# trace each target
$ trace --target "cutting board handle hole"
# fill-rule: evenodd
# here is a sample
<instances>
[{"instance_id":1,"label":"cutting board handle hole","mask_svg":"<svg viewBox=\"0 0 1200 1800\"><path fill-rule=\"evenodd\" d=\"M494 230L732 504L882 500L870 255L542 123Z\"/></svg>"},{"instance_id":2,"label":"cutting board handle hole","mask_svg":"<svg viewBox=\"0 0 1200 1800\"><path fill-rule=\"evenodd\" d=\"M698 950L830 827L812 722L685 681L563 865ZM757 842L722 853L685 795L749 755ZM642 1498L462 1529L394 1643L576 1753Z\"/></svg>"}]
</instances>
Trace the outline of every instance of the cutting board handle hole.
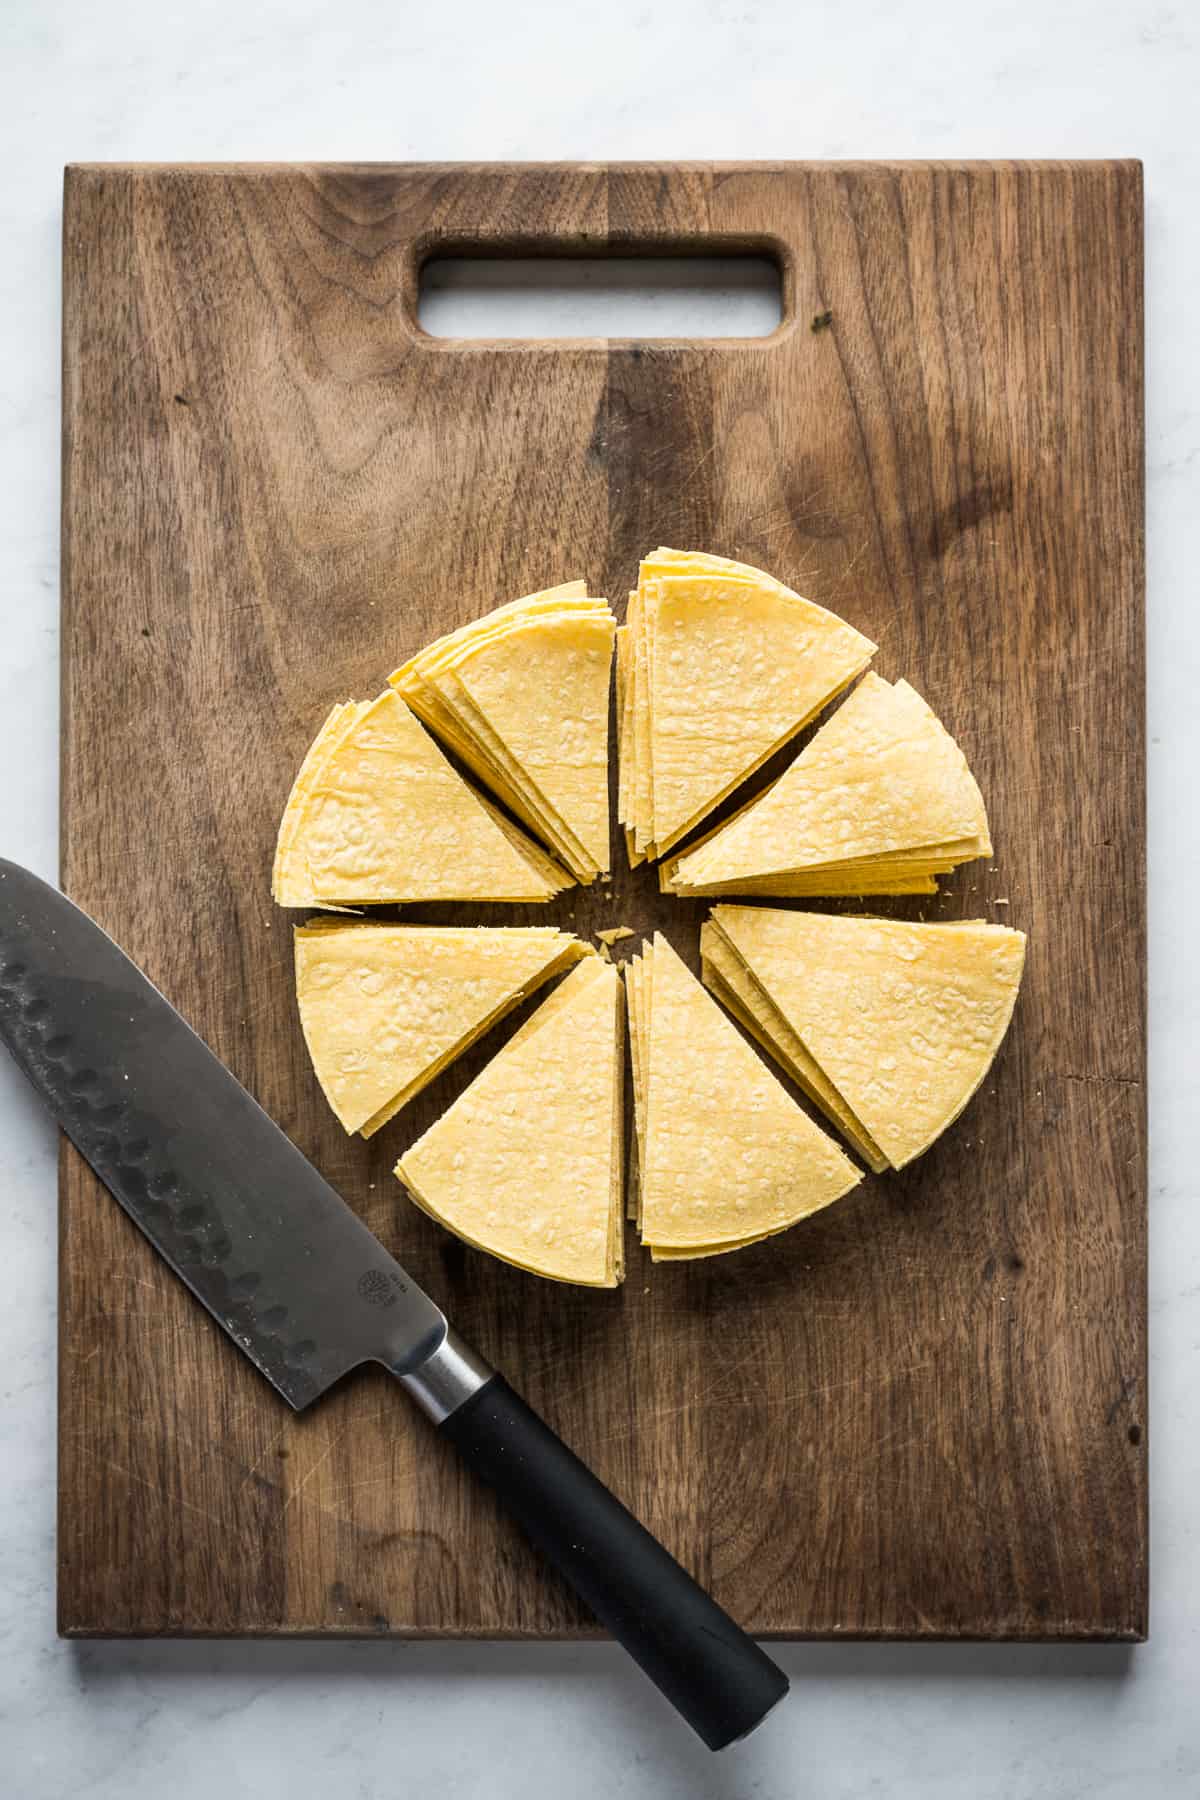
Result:
<instances>
[{"instance_id":1,"label":"cutting board handle hole","mask_svg":"<svg viewBox=\"0 0 1200 1800\"><path fill-rule=\"evenodd\" d=\"M544 255L464 254L457 247L453 254L434 253L419 271L418 321L425 334L440 339L492 340L667 339L767 339L779 331L786 315L781 264L769 248L734 254Z\"/></svg>"}]
</instances>

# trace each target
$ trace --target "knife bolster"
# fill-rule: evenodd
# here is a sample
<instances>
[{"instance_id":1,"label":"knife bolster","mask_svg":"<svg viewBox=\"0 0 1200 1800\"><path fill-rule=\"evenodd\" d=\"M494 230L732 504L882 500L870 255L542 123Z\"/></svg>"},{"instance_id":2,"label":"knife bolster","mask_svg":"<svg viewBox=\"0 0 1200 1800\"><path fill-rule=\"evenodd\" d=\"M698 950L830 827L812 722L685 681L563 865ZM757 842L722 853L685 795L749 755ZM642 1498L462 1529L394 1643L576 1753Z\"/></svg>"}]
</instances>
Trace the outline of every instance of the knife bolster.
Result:
<instances>
[{"instance_id":1,"label":"knife bolster","mask_svg":"<svg viewBox=\"0 0 1200 1800\"><path fill-rule=\"evenodd\" d=\"M417 1369L398 1374L398 1379L430 1419L440 1424L483 1387L496 1372L449 1327L438 1348Z\"/></svg>"}]
</instances>

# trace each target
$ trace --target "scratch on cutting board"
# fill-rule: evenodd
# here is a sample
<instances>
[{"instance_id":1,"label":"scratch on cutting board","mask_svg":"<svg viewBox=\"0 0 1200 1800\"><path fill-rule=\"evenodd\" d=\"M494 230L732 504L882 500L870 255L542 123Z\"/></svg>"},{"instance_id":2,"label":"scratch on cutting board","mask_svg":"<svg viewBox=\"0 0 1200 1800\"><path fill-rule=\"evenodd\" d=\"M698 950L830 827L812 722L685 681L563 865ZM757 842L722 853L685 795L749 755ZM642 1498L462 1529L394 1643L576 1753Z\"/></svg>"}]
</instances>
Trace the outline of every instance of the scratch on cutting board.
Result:
<instances>
[{"instance_id":1,"label":"scratch on cutting board","mask_svg":"<svg viewBox=\"0 0 1200 1800\"><path fill-rule=\"evenodd\" d=\"M682 484L682 489L686 491L706 464L715 456L716 450L715 439L702 455L687 476Z\"/></svg>"},{"instance_id":2,"label":"scratch on cutting board","mask_svg":"<svg viewBox=\"0 0 1200 1800\"><path fill-rule=\"evenodd\" d=\"M910 1447L925 1440L925 1434L920 1432L912 1432L907 1423L892 1432L874 1441L867 1449L866 1454L859 1458L856 1467L861 1470L877 1462L885 1450L892 1449L897 1456Z\"/></svg>"},{"instance_id":3,"label":"scratch on cutting board","mask_svg":"<svg viewBox=\"0 0 1200 1800\"><path fill-rule=\"evenodd\" d=\"M786 1392L782 1394L762 1396L762 1405L771 1408L794 1405L804 1401L851 1389L859 1389L863 1395L881 1388L889 1387L909 1375L937 1366L940 1359L934 1357L904 1365L892 1371L881 1371L873 1380L862 1376L851 1377L843 1381Z\"/></svg>"},{"instance_id":4,"label":"scratch on cutting board","mask_svg":"<svg viewBox=\"0 0 1200 1800\"><path fill-rule=\"evenodd\" d=\"M752 527L755 542L763 545L767 555L773 556L780 552L780 543L787 544L800 535L796 521L784 506L775 509L775 515ZM789 564L789 573L793 580L806 581L816 573L816 566Z\"/></svg>"},{"instance_id":5,"label":"scratch on cutting board","mask_svg":"<svg viewBox=\"0 0 1200 1800\"><path fill-rule=\"evenodd\" d=\"M875 638L879 647L884 648L886 640L895 628L897 617L897 609L893 609L882 622L876 622L872 627ZM841 587L835 590L833 598L840 602L841 596Z\"/></svg>"},{"instance_id":6,"label":"scratch on cutting board","mask_svg":"<svg viewBox=\"0 0 1200 1800\"><path fill-rule=\"evenodd\" d=\"M239 1485L239 1491L251 1481L283 1438L291 1428L291 1421L287 1420L254 1462L246 1471Z\"/></svg>"},{"instance_id":7,"label":"scratch on cutting board","mask_svg":"<svg viewBox=\"0 0 1200 1800\"><path fill-rule=\"evenodd\" d=\"M1026 1366L1031 1370L1043 1368L1057 1352L1070 1332L1070 1326L1064 1326L1055 1336L1043 1352L1035 1358L1029 1359Z\"/></svg>"},{"instance_id":8,"label":"scratch on cutting board","mask_svg":"<svg viewBox=\"0 0 1200 1800\"><path fill-rule=\"evenodd\" d=\"M679 1404L654 1406L647 1417L656 1422L676 1417L703 1405L717 1395L726 1400L733 1398L725 1390L725 1384L740 1370L750 1365L769 1366L773 1361L782 1364L782 1357L773 1358L764 1352L761 1346L757 1346L753 1351L721 1371L717 1378ZM642 1421L638 1420L600 1438L595 1442L606 1443L630 1436L642 1427Z\"/></svg>"},{"instance_id":9,"label":"scratch on cutting board","mask_svg":"<svg viewBox=\"0 0 1200 1800\"><path fill-rule=\"evenodd\" d=\"M222 1521L219 1517L170 1491L165 1487L121 1466L114 1461L98 1457L85 1449L84 1454L106 1470L110 1470L130 1482L143 1486L169 1505L176 1504L188 1511L196 1514L215 1526L222 1526Z\"/></svg>"},{"instance_id":10,"label":"scratch on cutting board","mask_svg":"<svg viewBox=\"0 0 1200 1800\"><path fill-rule=\"evenodd\" d=\"M872 544L870 538L864 538L860 544L859 548L851 555L838 574L835 586L835 594L840 596L843 592L850 576L866 554Z\"/></svg>"},{"instance_id":11,"label":"scratch on cutting board","mask_svg":"<svg viewBox=\"0 0 1200 1800\"><path fill-rule=\"evenodd\" d=\"M304 1490L332 1455L334 1451L348 1433L348 1426L339 1431L331 1440L324 1451L310 1467L297 1486L288 1493L283 1509L284 1515L301 1496Z\"/></svg>"},{"instance_id":12,"label":"scratch on cutting board","mask_svg":"<svg viewBox=\"0 0 1200 1800\"><path fill-rule=\"evenodd\" d=\"M374 1488L384 1484L395 1485L396 1477L394 1469L389 1466L377 1473L365 1476L355 1480L340 1490L340 1497L344 1500L364 1489Z\"/></svg>"},{"instance_id":13,"label":"scratch on cutting board","mask_svg":"<svg viewBox=\"0 0 1200 1800\"><path fill-rule=\"evenodd\" d=\"M322 1453L310 1467L298 1484L287 1496L282 1510L285 1514L296 1501L300 1500L306 1488L342 1442L349 1434L351 1430L360 1431L364 1426L389 1414L391 1408L379 1408L374 1412L354 1421L339 1430Z\"/></svg>"},{"instance_id":14,"label":"scratch on cutting board","mask_svg":"<svg viewBox=\"0 0 1200 1800\"><path fill-rule=\"evenodd\" d=\"M262 1391L256 1387L254 1394L241 1406L235 1411L230 1413L224 1424L225 1434L231 1434L247 1419L260 1412L262 1405Z\"/></svg>"},{"instance_id":15,"label":"scratch on cutting board","mask_svg":"<svg viewBox=\"0 0 1200 1800\"><path fill-rule=\"evenodd\" d=\"M135 348L127 354L125 367L130 368L148 354L157 364L158 358L158 345L168 334L168 326L156 326L148 331L142 331L139 341Z\"/></svg>"},{"instance_id":16,"label":"scratch on cutting board","mask_svg":"<svg viewBox=\"0 0 1200 1800\"><path fill-rule=\"evenodd\" d=\"M158 1319L155 1313L146 1309L118 1309L98 1310L83 1315L77 1322L80 1327L99 1321L107 1323L116 1319L128 1319L148 1322L146 1327L150 1332L171 1335L194 1332L197 1323L192 1319L164 1322Z\"/></svg>"},{"instance_id":17,"label":"scratch on cutting board","mask_svg":"<svg viewBox=\"0 0 1200 1800\"><path fill-rule=\"evenodd\" d=\"M831 1453L841 1450L862 1425L868 1395L889 1387L894 1384L887 1379L865 1385L859 1393L854 1396L848 1412L844 1415L828 1441L827 1450ZM899 1430L910 1429L907 1422ZM882 1444L890 1440L883 1439Z\"/></svg>"}]
</instances>

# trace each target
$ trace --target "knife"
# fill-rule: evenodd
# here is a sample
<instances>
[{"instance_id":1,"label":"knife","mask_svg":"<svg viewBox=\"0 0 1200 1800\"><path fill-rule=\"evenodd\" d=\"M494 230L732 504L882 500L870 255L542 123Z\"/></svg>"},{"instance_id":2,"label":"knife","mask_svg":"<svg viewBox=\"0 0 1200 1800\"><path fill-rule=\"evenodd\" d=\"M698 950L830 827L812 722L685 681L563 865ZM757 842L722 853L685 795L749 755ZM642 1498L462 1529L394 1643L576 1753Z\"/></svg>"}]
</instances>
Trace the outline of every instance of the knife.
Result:
<instances>
[{"instance_id":1,"label":"knife","mask_svg":"<svg viewBox=\"0 0 1200 1800\"><path fill-rule=\"evenodd\" d=\"M749 1733L789 1689L786 1676L496 1373L452 1330L443 1314L116 944L64 895L20 866L0 858L0 1037L69 1137L125 1211L211 1315L293 1409L303 1411L353 1368L376 1362L392 1373L478 1476L495 1490L524 1531L713 1751Z\"/></svg>"}]
</instances>

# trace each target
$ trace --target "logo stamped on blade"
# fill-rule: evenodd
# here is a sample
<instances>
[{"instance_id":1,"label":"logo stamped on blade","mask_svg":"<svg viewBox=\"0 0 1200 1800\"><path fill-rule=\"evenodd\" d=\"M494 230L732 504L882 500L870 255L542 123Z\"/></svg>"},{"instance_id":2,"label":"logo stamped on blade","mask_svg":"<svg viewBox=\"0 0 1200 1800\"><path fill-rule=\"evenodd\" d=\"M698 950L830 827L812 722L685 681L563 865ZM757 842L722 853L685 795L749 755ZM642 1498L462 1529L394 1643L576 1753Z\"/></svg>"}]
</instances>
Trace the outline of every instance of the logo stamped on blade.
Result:
<instances>
[{"instance_id":1,"label":"logo stamped on blade","mask_svg":"<svg viewBox=\"0 0 1200 1800\"><path fill-rule=\"evenodd\" d=\"M360 1276L356 1285L358 1294L369 1303L378 1306L389 1306L395 1303L396 1291L403 1291L403 1284L398 1278L378 1269L369 1269Z\"/></svg>"}]
</instances>

